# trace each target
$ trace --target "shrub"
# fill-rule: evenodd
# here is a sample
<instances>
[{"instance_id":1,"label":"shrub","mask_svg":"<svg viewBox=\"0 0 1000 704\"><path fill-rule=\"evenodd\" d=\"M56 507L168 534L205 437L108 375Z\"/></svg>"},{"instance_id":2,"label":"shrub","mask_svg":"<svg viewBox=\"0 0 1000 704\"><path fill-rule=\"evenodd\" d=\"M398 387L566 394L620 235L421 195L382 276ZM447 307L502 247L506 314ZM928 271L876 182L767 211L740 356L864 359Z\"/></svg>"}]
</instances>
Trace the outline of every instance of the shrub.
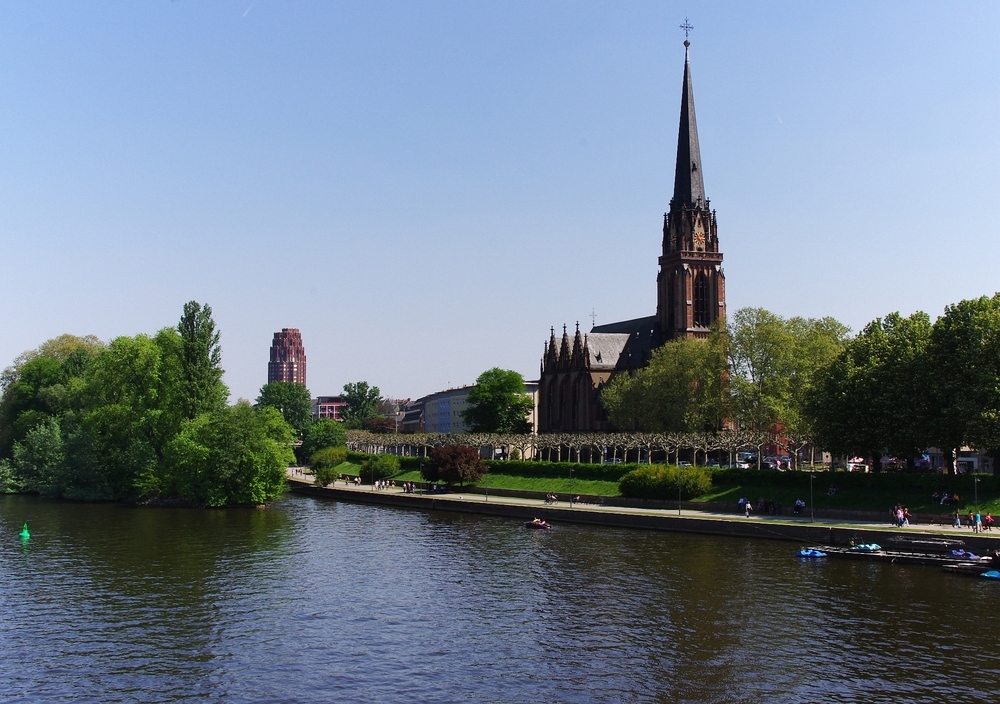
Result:
<instances>
[{"instance_id":1,"label":"shrub","mask_svg":"<svg viewBox=\"0 0 1000 704\"><path fill-rule=\"evenodd\" d=\"M337 476L336 468L345 462L347 458L347 451L346 447L328 447L315 452L310 459L310 465L314 472L315 476L315 483L320 486L325 486L332 482Z\"/></svg>"},{"instance_id":2,"label":"shrub","mask_svg":"<svg viewBox=\"0 0 1000 704\"><path fill-rule=\"evenodd\" d=\"M682 500L689 500L708 492L712 485L712 475L701 467L682 468L674 466L654 465L646 465L628 472L620 481L619 488L622 495L631 498L667 500L677 499L679 488Z\"/></svg>"},{"instance_id":3,"label":"shrub","mask_svg":"<svg viewBox=\"0 0 1000 704\"><path fill-rule=\"evenodd\" d=\"M457 483L476 482L482 477L486 470L486 465L481 458L477 449L467 446L454 445L434 448L430 451L430 462L424 466L421 472L425 480L431 482L443 482L449 484Z\"/></svg>"},{"instance_id":4,"label":"shrub","mask_svg":"<svg viewBox=\"0 0 1000 704\"><path fill-rule=\"evenodd\" d=\"M389 478L399 473L400 469L400 463L398 458L394 455L380 454L371 457L363 462L360 472L361 477L372 482L383 479Z\"/></svg>"}]
</instances>

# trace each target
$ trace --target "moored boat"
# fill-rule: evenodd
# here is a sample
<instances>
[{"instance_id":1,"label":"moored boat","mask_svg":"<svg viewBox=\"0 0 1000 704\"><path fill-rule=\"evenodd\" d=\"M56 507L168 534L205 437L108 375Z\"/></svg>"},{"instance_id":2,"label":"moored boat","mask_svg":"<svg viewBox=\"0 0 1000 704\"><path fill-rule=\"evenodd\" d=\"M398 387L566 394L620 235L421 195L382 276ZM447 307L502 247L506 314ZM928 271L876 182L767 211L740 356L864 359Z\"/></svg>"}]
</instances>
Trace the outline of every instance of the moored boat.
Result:
<instances>
[{"instance_id":1,"label":"moored boat","mask_svg":"<svg viewBox=\"0 0 1000 704\"><path fill-rule=\"evenodd\" d=\"M805 548L798 551L798 556L801 558L823 558L827 557L827 553L822 551L815 548Z\"/></svg>"}]
</instances>

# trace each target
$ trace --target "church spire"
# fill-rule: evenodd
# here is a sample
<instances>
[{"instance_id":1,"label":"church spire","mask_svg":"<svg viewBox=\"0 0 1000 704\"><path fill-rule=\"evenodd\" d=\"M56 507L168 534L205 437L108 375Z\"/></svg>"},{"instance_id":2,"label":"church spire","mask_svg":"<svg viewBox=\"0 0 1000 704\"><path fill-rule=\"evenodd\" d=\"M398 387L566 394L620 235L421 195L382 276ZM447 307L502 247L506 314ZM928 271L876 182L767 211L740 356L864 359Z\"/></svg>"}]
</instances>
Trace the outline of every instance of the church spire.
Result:
<instances>
[{"instance_id":1,"label":"church spire","mask_svg":"<svg viewBox=\"0 0 1000 704\"><path fill-rule=\"evenodd\" d=\"M676 162L673 202L677 205L705 205L705 195L692 85L688 53L690 42L685 38L685 58Z\"/></svg>"}]
</instances>

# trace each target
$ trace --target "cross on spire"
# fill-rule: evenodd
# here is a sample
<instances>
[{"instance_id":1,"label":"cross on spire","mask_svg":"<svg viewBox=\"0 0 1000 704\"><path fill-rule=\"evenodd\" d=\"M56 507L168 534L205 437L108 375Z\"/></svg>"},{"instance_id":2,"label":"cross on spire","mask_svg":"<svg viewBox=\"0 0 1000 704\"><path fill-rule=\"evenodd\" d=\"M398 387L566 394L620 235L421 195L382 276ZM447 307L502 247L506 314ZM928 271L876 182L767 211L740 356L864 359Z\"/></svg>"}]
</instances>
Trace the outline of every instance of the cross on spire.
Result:
<instances>
[{"instance_id":1,"label":"cross on spire","mask_svg":"<svg viewBox=\"0 0 1000 704\"><path fill-rule=\"evenodd\" d=\"M695 29L689 22L688 18L686 16L684 22L680 27L684 31L685 35L685 39L687 39L691 30Z\"/></svg>"}]
</instances>

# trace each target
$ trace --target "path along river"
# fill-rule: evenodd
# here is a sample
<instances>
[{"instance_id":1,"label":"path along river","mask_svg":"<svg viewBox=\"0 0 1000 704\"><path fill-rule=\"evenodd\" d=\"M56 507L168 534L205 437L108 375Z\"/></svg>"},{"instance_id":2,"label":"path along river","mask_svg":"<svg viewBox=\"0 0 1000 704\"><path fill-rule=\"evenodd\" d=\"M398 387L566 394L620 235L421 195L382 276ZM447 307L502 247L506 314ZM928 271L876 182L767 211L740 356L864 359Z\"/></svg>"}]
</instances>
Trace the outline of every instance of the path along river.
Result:
<instances>
[{"instance_id":1,"label":"path along river","mask_svg":"<svg viewBox=\"0 0 1000 704\"><path fill-rule=\"evenodd\" d=\"M229 702L668 702L970 701L992 699L1000 687L1000 662L995 635L1000 584L941 573L935 569L849 561L803 562L794 557L796 544L579 526L532 532L507 519L341 503L292 496L266 510L195 510L76 504L0 496L0 701L169 702L215 700ZM33 536L24 544L17 535L26 519Z\"/></svg>"}]
</instances>

